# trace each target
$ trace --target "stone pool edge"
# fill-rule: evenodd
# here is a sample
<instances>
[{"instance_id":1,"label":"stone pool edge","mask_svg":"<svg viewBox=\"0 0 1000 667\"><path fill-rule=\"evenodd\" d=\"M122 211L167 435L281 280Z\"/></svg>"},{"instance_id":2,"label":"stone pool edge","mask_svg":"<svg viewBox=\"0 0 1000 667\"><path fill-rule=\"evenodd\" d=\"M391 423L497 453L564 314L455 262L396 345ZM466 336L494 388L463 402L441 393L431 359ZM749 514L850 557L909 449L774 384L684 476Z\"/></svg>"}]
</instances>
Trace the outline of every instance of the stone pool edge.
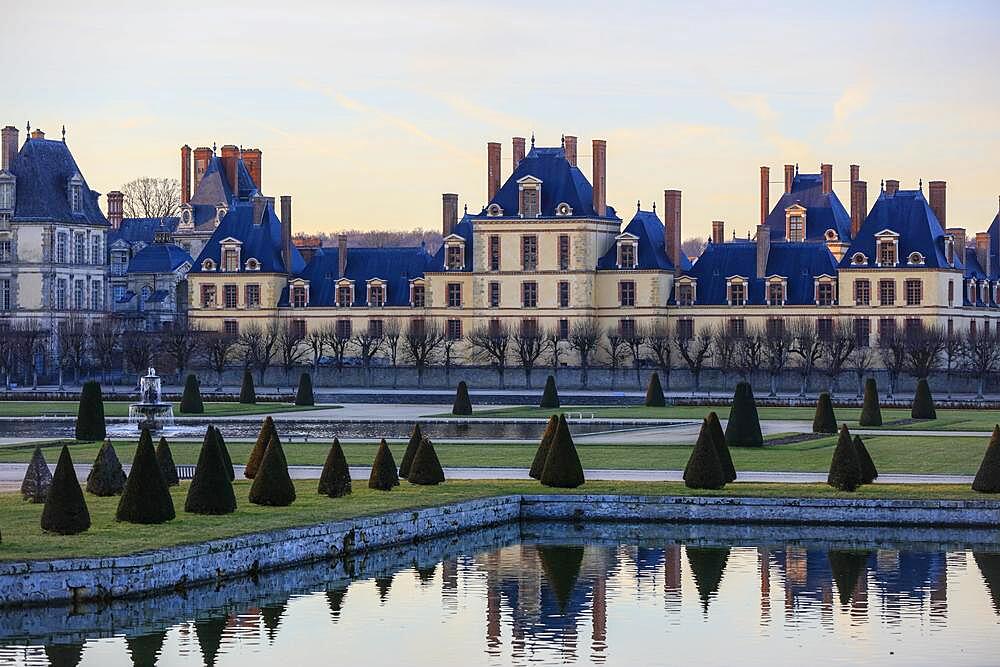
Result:
<instances>
[{"instance_id":1,"label":"stone pool edge","mask_svg":"<svg viewBox=\"0 0 1000 667\"><path fill-rule=\"evenodd\" d=\"M936 527L991 527L1000 529L1000 500L909 500L601 495L597 494L547 495L524 494L477 499L442 505L231 537L122 556L0 562L0 605L32 605L144 596L165 591L180 591L199 584L218 582L313 561L328 559L521 520L566 521L652 521L684 523L734 523L828 525L878 525Z\"/></svg>"}]
</instances>

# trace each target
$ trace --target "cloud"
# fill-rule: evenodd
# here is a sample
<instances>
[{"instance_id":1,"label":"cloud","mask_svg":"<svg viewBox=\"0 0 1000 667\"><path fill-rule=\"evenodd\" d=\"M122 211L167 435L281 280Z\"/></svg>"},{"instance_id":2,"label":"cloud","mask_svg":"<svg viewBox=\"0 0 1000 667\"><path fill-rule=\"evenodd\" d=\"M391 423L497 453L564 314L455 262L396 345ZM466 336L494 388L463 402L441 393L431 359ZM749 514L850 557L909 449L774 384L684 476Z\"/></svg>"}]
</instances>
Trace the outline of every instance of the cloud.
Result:
<instances>
[{"instance_id":1,"label":"cloud","mask_svg":"<svg viewBox=\"0 0 1000 667\"><path fill-rule=\"evenodd\" d=\"M871 98L871 86L867 83L848 86L834 104L832 113L833 118L830 130L827 136L827 141L832 144L842 144L850 142L852 135L851 118L867 106Z\"/></svg>"}]
</instances>

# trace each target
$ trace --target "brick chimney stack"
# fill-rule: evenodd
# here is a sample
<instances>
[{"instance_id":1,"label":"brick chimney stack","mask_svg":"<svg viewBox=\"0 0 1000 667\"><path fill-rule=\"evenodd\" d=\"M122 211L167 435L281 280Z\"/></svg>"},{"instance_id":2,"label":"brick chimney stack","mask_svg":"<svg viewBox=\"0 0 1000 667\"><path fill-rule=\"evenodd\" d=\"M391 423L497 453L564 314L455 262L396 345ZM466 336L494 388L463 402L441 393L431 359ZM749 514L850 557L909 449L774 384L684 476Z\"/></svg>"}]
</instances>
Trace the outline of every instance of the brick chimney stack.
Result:
<instances>
[{"instance_id":1,"label":"brick chimney stack","mask_svg":"<svg viewBox=\"0 0 1000 667\"><path fill-rule=\"evenodd\" d=\"M856 164L852 164L850 167L850 182L852 183L856 181L860 180L860 166Z\"/></svg>"},{"instance_id":2,"label":"brick chimney stack","mask_svg":"<svg viewBox=\"0 0 1000 667\"><path fill-rule=\"evenodd\" d=\"M856 237L857 232L860 227L857 197L857 188L856 184L860 178L860 166L853 163L850 167L850 200L851 230L852 238ZM863 223L864 213L861 213L861 220Z\"/></svg>"},{"instance_id":3,"label":"brick chimney stack","mask_svg":"<svg viewBox=\"0 0 1000 667\"><path fill-rule=\"evenodd\" d=\"M121 225L123 218L123 204L124 196L122 192L116 190L107 193L107 217L112 229L118 229Z\"/></svg>"},{"instance_id":4,"label":"brick chimney stack","mask_svg":"<svg viewBox=\"0 0 1000 667\"><path fill-rule=\"evenodd\" d=\"M458 219L458 195L453 193L444 193L442 196L442 208L443 218L442 235L445 237L453 233Z\"/></svg>"},{"instance_id":5,"label":"brick chimney stack","mask_svg":"<svg viewBox=\"0 0 1000 667\"><path fill-rule=\"evenodd\" d=\"M784 190L785 194L791 193L795 170L794 165L788 164L784 164Z\"/></svg>"},{"instance_id":6,"label":"brick chimney stack","mask_svg":"<svg viewBox=\"0 0 1000 667\"><path fill-rule=\"evenodd\" d=\"M194 176L192 184L193 191L196 191L209 164L213 155L213 149L206 147L199 147L194 150Z\"/></svg>"},{"instance_id":7,"label":"brick chimney stack","mask_svg":"<svg viewBox=\"0 0 1000 667\"><path fill-rule=\"evenodd\" d=\"M262 177L262 151L258 148L246 149L242 151L242 159L246 168L258 191L263 193L262 185L261 181Z\"/></svg>"},{"instance_id":8,"label":"brick chimney stack","mask_svg":"<svg viewBox=\"0 0 1000 667\"><path fill-rule=\"evenodd\" d=\"M929 205L942 227L946 227L946 181L935 180L929 182Z\"/></svg>"},{"instance_id":9,"label":"brick chimney stack","mask_svg":"<svg viewBox=\"0 0 1000 667\"><path fill-rule=\"evenodd\" d=\"M832 164L821 164L821 170L822 192L824 194L830 194L833 190L833 168Z\"/></svg>"},{"instance_id":10,"label":"brick chimney stack","mask_svg":"<svg viewBox=\"0 0 1000 667\"><path fill-rule=\"evenodd\" d=\"M664 190L664 243L666 255L673 265L675 273L679 273L681 264L681 190Z\"/></svg>"},{"instance_id":11,"label":"brick chimney stack","mask_svg":"<svg viewBox=\"0 0 1000 667\"><path fill-rule=\"evenodd\" d=\"M292 242L292 198L288 195L281 195L280 200L280 217L282 258L285 268L286 273L290 275L292 272L292 251L293 247Z\"/></svg>"},{"instance_id":12,"label":"brick chimney stack","mask_svg":"<svg viewBox=\"0 0 1000 667\"><path fill-rule=\"evenodd\" d=\"M890 196L894 196L899 189L899 181L894 179L890 179L885 181L885 191L886 195Z\"/></svg>"},{"instance_id":13,"label":"brick chimney stack","mask_svg":"<svg viewBox=\"0 0 1000 667\"><path fill-rule=\"evenodd\" d=\"M769 167L765 166L760 166L760 198L761 196L760 224L764 224L769 213L770 208L769 203Z\"/></svg>"},{"instance_id":14,"label":"brick chimney stack","mask_svg":"<svg viewBox=\"0 0 1000 667\"><path fill-rule=\"evenodd\" d=\"M191 196L191 170L192 152L191 147L185 144L181 148L181 176L180 180L181 186L181 203L186 204L190 202Z\"/></svg>"},{"instance_id":15,"label":"brick chimney stack","mask_svg":"<svg viewBox=\"0 0 1000 667\"><path fill-rule=\"evenodd\" d=\"M338 238L338 277L343 278L345 275L347 263L347 236L342 234Z\"/></svg>"},{"instance_id":16,"label":"brick chimney stack","mask_svg":"<svg viewBox=\"0 0 1000 667\"><path fill-rule=\"evenodd\" d=\"M992 268L990 260L990 237L989 232L977 232L975 236L975 247L977 260L985 273L989 276L992 274Z\"/></svg>"},{"instance_id":17,"label":"brick chimney stack","mask_svg":"<svg viewBox=\"0 0 1000 667\"><path fill-rule=\"evenodd\" d=\"M488 202L493 200L500 187L501 144L495 142L488 142L488 177L487 200Z\"/></svg>"},{"instance_id":18,"label":"brick chimney stack","mask_svg":"<svg viewBox=\"0 0 1000 667\"><path fill-rule=\"evenodd\" d=\"M867 203L867 185L865 181L856 180L851 183L851 234L852 238L856 238L866 218L868 210Z\"/></svg>"},{"instance_id":19,"label":"brick chimney stack","mask_svg":"<svg viewBox=\"0 0 1000 667\"><path fill-rule=\"evenodd\" d=\"M564 138L564 152L566 158L572 166L577 166L578 149L577 148L577 136L567 135Z\"/></svg>"},{"instance_id":20,"label":"brick chimney stack","mask_svg":"<svg viewBox=\"0 0 1000 667\"><path fill-rule=\"evenodd\" d=\"M718 244L725 243L725 225L724 221L712 221L712 244Z\"/></svg>"},{"instance_id":21,"label":"brick chimney stack","mask_svg":"<svg viewBox=\"0 0 1000 667\"><path fill-rule=\"evenodd\" d=\"M45 132L40 129L36 129L30 132L30 139L45 139Z\"/></svg>"},{"instance_id":22,"label":"brick chimney stack","mask_svg":"<svg viewBox=\"0 0 1000 667\"><path fill-rule=\"evenodd\" d=\"M0 130L0 170L10 170L14 159L18 152L19 130L15 127L9 125Z\"/></svg>"},{"instance_id":23,"label":"brick chimney stack","mask_svg":"<svg viewBox=\"0 0 1000 667\"><path fill-rule=\"evenodd\" d=\"M762 224L757 227L756 238L756 276L759 280L765 278L770 248L770 230L766 225Z\"/></svg>"},{"instance_id":24,"label":"brick chimney stack","mask_svg":"<svg viewBox=\"0 0 1000 667\"><path fill-rule=\"evenodd\" d=\"M221 149L221 155L224 172L224 176L228 179L230 187L234 195L238 192L237 169L237 162L239 158L239 150L237 146L233 145L224 145Z\"/></svg>"},{"instance_id":25,"label":"brick chimney stack","mask_svg":"<svg viewBox=\"0 0 1000 667\"><path fill-rule=\"evenodd\" d=\"M512 170L516 170L519 164L525 157L525 137L513 137Z\"/></svg>"},{"instance_id":26,"label":"brick chimney stack","mask_svg":"<svg viewBox=\"0 0 1000 667\"><path fill-rule=\"evenodd\" d=\"M594 139L592 142L592 158L593 204L593 208L596 216L603 217L606 215L606 141L601 139Z\"/></svg>"},{"instance_id":27,"label":"brick chimney stack","mask_svg":"<svg viewBox=\"0 0 1000 667\"><path fill-rule=\"evenodd\" d=\"M953 238L953 247L955 255L958 261L964 265L965 261L965 250L967 242L966 231L964 228L949 228L944 231Z\"/></svg>"}]
</instances>

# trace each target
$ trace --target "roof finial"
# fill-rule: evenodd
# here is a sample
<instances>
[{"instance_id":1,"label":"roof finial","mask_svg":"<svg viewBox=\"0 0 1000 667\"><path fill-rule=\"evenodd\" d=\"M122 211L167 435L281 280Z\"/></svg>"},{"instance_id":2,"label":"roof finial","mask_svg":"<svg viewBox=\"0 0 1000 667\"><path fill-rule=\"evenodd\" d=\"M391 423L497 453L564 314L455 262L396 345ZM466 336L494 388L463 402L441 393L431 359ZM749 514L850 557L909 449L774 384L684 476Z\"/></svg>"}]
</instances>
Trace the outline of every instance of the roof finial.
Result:
<instances>
[{"instance_id":1,"label":"roof finial","mask_svg":"<svg viewBox=\"0 0 1000 667\"><path fill-rule=\"evenodd\" d=\"M466 202L464 205L464 213L467 214L468 212L468 205Z\"/></svg>"},{"instance_id":2,"label":"roof finial","mask_svg":"<svg viewBox=\"0 0 1000 667\"><path fill-rule=\"evenodd\" d=\"M217 148L216 142L213 141L213 148L212 146L213 156L216 152L216 148Z\"/></svg>"},{"instance_id":3,"label":"roof finial","mask_svg":"<svg viewBox=\"0 0 1000 667\"><path fill-rule=\"evenodd\" d=\"M637 200L637 212L640 211L641 211L641 200Z\"/></svg>"},{"instance_id":4,"label":"roof finial","mask_svg":"<svg viewBox=\"0 0 1000 667\"><path fill-rule=\"evenodd\" d=\"M565 148L565 134L562 134L561 137L561 146L564 150Z\"/></svg>"},{"instance_id":5,"label":"roof finial","mask_svg":"<svg viewBox=\"0 0 1000 667\"><path fill-rule=\"evenodd\" d=\"M30 138L31 129L30 120L27 123L26 136L27 134L26 139Z\"/></svg>"},{"instance_id":6,"label":"roof finial","mask_svg":"<svg viewBox=\"0 0 1000 667\"><path fill-rule=\"evenodd\" d=\"M795 174L798 175L799 171L799 166L797 162L796 161L795 168Z\"/></svg>"},{"instance_id":7,"label":"roof finial","mask_svg":"<svg viewBox=\"0 0 1000 667\"><path fill-rule=\"evenodd\" d=\"M882 178L880 189L884 192L885 185L885 180L883 179Z\"/></svg>"},{"instance_id":8,"label":"roof finial","mask_svg":"<svg viewBox=\"0 0 1000 667\"><path fill-rule=\"evenodd\" d=\"M655 215L656 209L656 204L655 199L652 204L652 210Z\"/></svg>"},{"instance_id":9,"label":"roof finial","mask_svg":"<svg viewBox=\"0 0 1000 667\"><path fill-rule=\"evenodd\" d=\"M919 181L919 188L922 193L922 178L920 178Z\"/></svg>"},{"instance_id":10,"label":"roof finial","mask_svg":"<svg viewBox=\"0 0 1000 667\"><path fill-rule=\"evenodd\" d=\"M531 139L531 147L534 148L535 142L535 135L533 131L532 130Z\"/></svg>"},{"instance_id":11,"label":"roof finial","mask_svg":"<svg viewBox=\"0 0 1000 667\"><path fill-rule=\"evenodd\" d=\"M66 141L66 128L64 123L62 126L62 140L64 144Z\"/></svg>"}]
</instances>

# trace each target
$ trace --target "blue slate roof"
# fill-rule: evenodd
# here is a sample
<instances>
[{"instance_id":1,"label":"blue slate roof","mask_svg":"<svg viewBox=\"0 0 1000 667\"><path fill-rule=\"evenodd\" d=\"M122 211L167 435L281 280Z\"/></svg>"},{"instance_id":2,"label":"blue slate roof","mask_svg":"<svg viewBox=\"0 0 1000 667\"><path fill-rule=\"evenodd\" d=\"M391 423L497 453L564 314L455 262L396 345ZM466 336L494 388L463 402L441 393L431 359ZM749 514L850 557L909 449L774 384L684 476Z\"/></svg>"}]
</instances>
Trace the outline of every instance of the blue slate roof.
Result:
<instances>
[{"instance_id":1,"label":"blue slate roof","mask_svg":"<svg viewBox=\"0 0 1000 667\"><path fill-rule=\"evenodd\" d=\"M161 290L159 289L152 292L146 300L147 303L161 303L167 299L168 293L166 290Z\"/></svg>"},{"instance_id":2,"label":"blue slate roof","mask_svg":"<svg viewBox=\"0 0 1000 667\"><path fill-rule=\"evenodd\" d=\"M167 273L175 270L186 262L193 265L194 261L184 249L172 243L153 243L145 247L133 256L127 268L128 273Z\"/></svg>"},{"instance_id":3,"label":"blue slate roof","mask_svg":"<svg viewBox=\"0 0 1000 667\"><path fill-rule=\"evenodd\" d=\"M893 196L882 192L840 264L844 268L854 265L852 258L859 251L867 257L871 266L876 266L876 244L875 235L885 230L898 233L898 256L899 266L905 266L911 253L920 252L924 258L924 266L932 268L950 268L945 251L945 232L920 190L899 190Z\"/></svg>"},{"instance_id":4,"label":"blue slate roof","mask_svg":"<svg viewBox=\"0 0 1000 667\"><path fill-rule=\"evenodd\" d=\"M198 204L211 206L214 214L214 206L219 203L230 204L234 196L230 185L230 181L226 176L221 159L213 155L201 179L197 184L190 203L194 205Z\"/></svg>"},{"instance_id":5,"label":"blue slate roof","mask_svg":"<svg viewBox=\"0 0 1000 667\"><path fill-rule=\"evenodd\" d=\"M1000 279L1000 212L994 218L987 230L990 239L989 248L991 271L990 279L995 280Z\"/></svg>"},{"instance_id":6,"label":"blue slate roof","mask_svg":"<svg viewBox=\"0 0 1000 667\"><path fill-rule=\"evenodd\" d=\"M221 251L220 242L227 238L234 238L242 242L241 261L243 265L249 258L256 258L260 263L260 271L267 273L286 273L296 274L304 270L305 263L297 248L293 244L291 253L292 259L291 271L287 271L281 255L281 223L275 214L270 201L264 208L261 224L255 224L253 217L254 208L252 202L235 200L234 205L223 218L195 262L192 272L202 272L201 266L205 259L212 259L218 268L221 263Z\"/></svg>"},{"instance_id":7,"label":"blue slate roof","mask_svg":"<svg viewBox=\"0 0 1000 667\"><path fill-rule=\"evenodd\" d=\"M10 170L16 177L16 199L14 221L64 222L71 221L99 225L107 225L108 221L98 205L99 194L89 188L66 144L62 141L29 138L23 145L13 160ZM82 181L82 204L80 213L72 213L69 197L69 180L78 174Z\"/></svg>"},{"instance_id":8,"label":"blue slate roof","mask_svg":"<svg viewBox=\"0 0 1000 667\"><path fill-rule=\"evenodd\" d=\"M593 205L593 190L590 183L577 166L572 165L566 158L564 148L545 148L533 147L483 210L480 216L485 216L489 205L495 203L502 207L504 217L517 217L519 205L519 187L518 180L526 176L533 176L542 181L540 208L541 217L555 217L556 207L561 203L566 203L572 208L574 217L596 217ZM613 208L608 205L605 218L618 218Z\"/></svg>"},{"instance_id":9,"label":"blue slate roof","mask_svg":"<svg viewBox=\"0 0 1000 667\"><path fill-rule=\"evenodd\" d=\"M738 240L721 244L709 243L702 254L690 270L685 270L683 274L697 279L695 305L723 305L727 304L726 279L737 275L749 280L747 305L766 305L765 280L756 278L756 245L754 241ZM771 242L765 276L780 276L787 279L785 302L789 305L809 305L815 303L815 278L821 275L837 275L836 260L824 243L814 242Z\"/></svg>"},{"instance_id":10,"label":"blue slate roof","mask_svg":"<svg viewBox=\"0 0 1000 667\"><path fill-rule=\"evenodd\" d=\"M179 221L179 217L168 217L164 218L127 218L123 219L118 229L108 231L108 246L113 245L116 241L121 240L131 243L141 242L147 244L153 243L156 230L172 232L176 231Z\"/></svg>"},{"instance_id":11,"label":"blue slate roof","mask_svg":"<svg viewBox=\"0 0 1000 667\"><path fill-rule=\"evenodd\" d=\"M791 192L782 194L777 203L767 217L765 223L771 231L772 240L781 240L785 237L786 223L785 210L794 204L798 204L806 208L806 241L824 241L826 230L834 229L841 240L849 240L851 236L851 222L850 215L834 192L823 194L822 189L822 178L820 174L796 174L793 179Z\"/></svg>"},{"instance_id":12,"label":"blue slate roof","mask_svg":"<svg viewBox=\"0 0 1000 667\"><path fill-rule=\"evenodd\" d=\"M664 237L664 225L655 212L639 210L622 232L631 234L638 237L637 248L637 269L647 269L673 271L674 267L672 262L666 255ZM617 270L617 244L611 247L599 260L597 266L597 270ZM681 251L680 256L682 270L690 269L692 265L688 257Z\"/></svg>"}]
</instances>

